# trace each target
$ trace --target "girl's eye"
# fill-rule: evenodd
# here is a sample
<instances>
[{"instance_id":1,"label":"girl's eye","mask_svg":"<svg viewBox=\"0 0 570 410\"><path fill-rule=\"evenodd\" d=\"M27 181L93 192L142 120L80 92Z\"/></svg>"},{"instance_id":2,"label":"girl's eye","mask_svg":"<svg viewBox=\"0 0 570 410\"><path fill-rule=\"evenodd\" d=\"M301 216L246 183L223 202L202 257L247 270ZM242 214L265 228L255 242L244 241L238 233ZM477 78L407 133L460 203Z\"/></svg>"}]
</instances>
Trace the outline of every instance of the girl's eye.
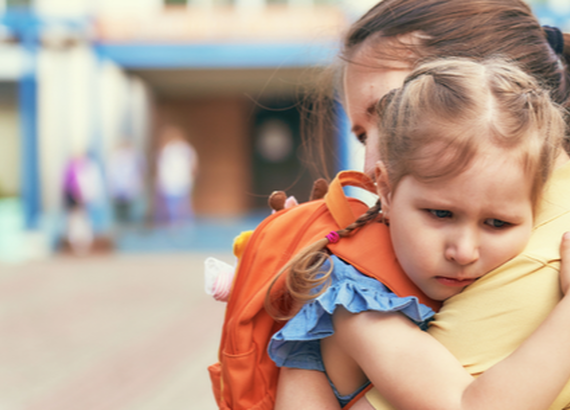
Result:
<instances>
[{"instance_id":1,"label":"girl's eye","mask_svg":"<svg viewBox=\"0 0 570 410\"><path fill-rule=\"evenodd\" d=\"M437 218L449 218L453 215L452 214L450 211L444 210L440 210L430 209L429 212Z\"/></svg>"},{"instance_id":2,"label":"girl's eye","mask_svg":"<svg viewBox=\"0 0 570 410\"><path fill-rule=\"evenodd\" d=\"M511 225L507 222L497 219L490 218L485 221L485 225L486 224L493 228L497 228L500 229Z\"/></svg>"}]
</instances>

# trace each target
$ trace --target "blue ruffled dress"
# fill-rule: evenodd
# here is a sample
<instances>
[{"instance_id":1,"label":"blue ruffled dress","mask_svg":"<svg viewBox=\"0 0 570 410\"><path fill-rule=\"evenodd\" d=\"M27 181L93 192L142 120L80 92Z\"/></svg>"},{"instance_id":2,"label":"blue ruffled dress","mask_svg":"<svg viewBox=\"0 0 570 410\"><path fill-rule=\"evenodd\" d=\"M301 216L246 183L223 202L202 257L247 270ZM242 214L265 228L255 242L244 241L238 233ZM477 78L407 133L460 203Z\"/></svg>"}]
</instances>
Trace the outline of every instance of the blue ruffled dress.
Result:
<instances>
[{"instance_id":1,"label":"blue ruffled dress","mask_svg":"<svg viewBox=\"0 0 570 410\"><path fill-rule=\"evenodd\" d=\"M333 269L331 275L332 282L325 292L313 301L304 305L297 315L290 319L283 328L272 337L268 347L268 353L277 366L312 370L325 371L320 349L320 340L333 334L332 314L338 306L343 306L347 310L353 313L368 311L391 312L402 312L422 329L426 331L429 321L433 318L434 310L420 303L416 297L398 297L380 282L361 273L350 265L332 254ZM351 395L341 396L331 384L342 406L346 404L363 389L366 384ZM323 271L329 269L331 263L327 261L323 266Z\"/></svg>"}]
</instances>

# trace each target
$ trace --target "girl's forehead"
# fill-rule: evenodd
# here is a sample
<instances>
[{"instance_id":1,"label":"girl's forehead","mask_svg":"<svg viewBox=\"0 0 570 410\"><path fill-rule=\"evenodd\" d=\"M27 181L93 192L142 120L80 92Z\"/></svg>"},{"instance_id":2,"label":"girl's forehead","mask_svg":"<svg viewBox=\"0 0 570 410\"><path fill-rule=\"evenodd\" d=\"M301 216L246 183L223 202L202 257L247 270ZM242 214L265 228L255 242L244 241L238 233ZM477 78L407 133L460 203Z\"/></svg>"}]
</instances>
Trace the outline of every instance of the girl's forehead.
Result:
<instances>
[{"instance_id":1,"label":"girl's forehead","mask_svg":"<svg viewBox=\"0 0 570 410\"><path fill-rule=\"evenodd\" d=\"M470 198L475 202L481 201L503 196L515 198L514 191L525 193L518 199L522 198L527 202L531 204L532 178L529 178L519 157L502 148L489 146L484 152L475 153L465 168L460 169L441 178L430 179L426 180L409 175L401 180L410 179L416 181L416 191L420 186L427 192L435 192L449 198L461 199ZM437 160L433 156L432 161ZM460 195L453 194L460 193Z\"/></svg>"}]
</instances>

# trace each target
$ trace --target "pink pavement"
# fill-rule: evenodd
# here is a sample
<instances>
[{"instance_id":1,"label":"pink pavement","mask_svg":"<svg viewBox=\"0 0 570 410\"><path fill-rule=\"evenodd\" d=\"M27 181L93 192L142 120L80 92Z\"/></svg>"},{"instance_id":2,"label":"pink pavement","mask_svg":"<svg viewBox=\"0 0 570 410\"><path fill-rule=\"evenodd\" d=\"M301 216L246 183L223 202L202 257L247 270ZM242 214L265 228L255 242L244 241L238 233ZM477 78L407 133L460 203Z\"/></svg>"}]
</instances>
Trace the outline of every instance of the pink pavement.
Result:
<instances>
[{"instance_id":1,"label":"pink pavement","mask_svg":"<svg viewBox=\"0 0 570 410\"><path fill-rule=\"evenodd\" d=\"M4 410L216 410L206 366L215 362L224 306L204 293L203 262L209 254L180 254L122 255L87 258L67 258L61 257L18 265L0 265L0 395L0 407ZM231 263L233 257L228 254L212 255Z\"/></svg>"}]
</instances>

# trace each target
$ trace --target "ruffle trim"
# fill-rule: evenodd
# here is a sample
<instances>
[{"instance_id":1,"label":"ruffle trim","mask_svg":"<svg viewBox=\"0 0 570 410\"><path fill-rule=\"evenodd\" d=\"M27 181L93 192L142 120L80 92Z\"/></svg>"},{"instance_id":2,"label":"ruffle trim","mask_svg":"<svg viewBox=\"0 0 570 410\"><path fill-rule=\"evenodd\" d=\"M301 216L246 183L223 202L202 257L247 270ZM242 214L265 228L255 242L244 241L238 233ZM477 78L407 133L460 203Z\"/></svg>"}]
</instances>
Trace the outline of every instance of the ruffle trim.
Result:
<instances>
[{"instance_id":1,"label":"ruffle trim","mask_svg":"<svg viewBox=\"0 0 570 410\"><path fill-rule=\"evenodd\" d=\"M269 347L269 354L278 366L286 365L287 357L294 350L298 350L302 344L294 343L320 340L333 334L332 315L339 305L353 313L358 313L366 311L391 312L401 312L423 329L427 329L427 324L435 314L432 309L420 303L415 296L399 297L378 281L362 274L353 267L335 256L331 256L334 264L333 283L323 294L313 301L303 306L297 315L290 319L284 327L272 337ZM295 346L290 345L291 341Z\"/></svg>"}]
</instances>

